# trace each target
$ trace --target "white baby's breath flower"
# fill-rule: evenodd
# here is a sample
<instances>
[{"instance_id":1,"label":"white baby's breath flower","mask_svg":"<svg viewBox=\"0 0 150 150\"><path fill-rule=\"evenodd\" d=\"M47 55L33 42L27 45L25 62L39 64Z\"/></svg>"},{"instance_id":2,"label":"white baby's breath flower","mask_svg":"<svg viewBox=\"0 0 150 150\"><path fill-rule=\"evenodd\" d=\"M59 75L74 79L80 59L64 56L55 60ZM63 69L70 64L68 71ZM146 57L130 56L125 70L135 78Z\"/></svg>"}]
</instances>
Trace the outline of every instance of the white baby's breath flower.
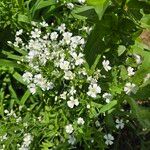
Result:
<instances>
[{"instance_id":1,"label":"white baby's breath flower","mask_svg":"<svg viewBox=\"0 0 150 150\"><path fill-rule=\"evenodd\" d=\"M109 60L103 60L102 64L104 68L107 72L110 70L111 70L111 66L108 64L110 64Z\"/></svg>"},{"instance_id":2,"label":"white baby's breath flower","mask_svg":"<svg viewBox=\"0 0 150 150\"><path fill-rule=\"evenodd\" d=\"M73 131L74 130L72 124L69 124L65 127L66 133L71 134Z\"/></svg>"},{"instance_id":3,"label":"white baby's breath flower","mask_svg":"<svg viewBox=\"0 0 150 150\"><path fill-rule=\"evenodd\" d=\"M65 32L66 27L64 23L62 24L58 27L59 32L61 33Z\"/></svg>"},{"instance_id":4,"label":"white baby's breath flower","mask_svg":"<svg viewBox=\"0 0 150 150\"><path fill-rule=\"evenodd\" d=\"M61 60L59 65L62 70L68 70L69 68L70 63L67 61L63 61Z\"/></svg>"},{"instance_id":5,"label":"white baby's breath flower","mask_svg":"<svg viewBox=\"0 0 150 150\"><path fill-rule=\"evenodd\" d=\"M77 121L77 122L79 125L83 125L85 122L83 118L79 117Z\"/></svg>"},{"instance_id":6,"label":"white baby's breath flower","mask_svg":"<svg viewBox=\"0 0 150 150\"><path fill-rule=\"evenodd\" d=\"M72 9L74 8L74 4L72 3L67 3L67 8Z\"/></svg>"},{"instance_id":7,"label":"white baby's breath flower","mask_svg":"<svg viewBox=\"0 0 150 150\"><path fill-rule=\"evenodd\" d=\"M74 98L75 97L71 96L69 101L67 101L67 103L68 107L73 108L75 107L73 106L78 106L79 104L79 103L78 99L74 99Z\"/></svg>"},{"instance_id":8,"label":"white baby's breath flower","mask_svg":"<svg viewBox=\"0 0 150 150\"><path fill-rule=\"evenodd\" d=\"M76 138L74 136L70 135L69 136L68 143L72 145L74 145L76 141Z\"/></svg>"},{"instance_id":9,"label":"white baby's breath flower","mask_svg":"<svg viewBox=\"0 0 150 150\"><path fill-rule=\"evenodd\" d=\"M35 94L36 92L36 85L32 83L27 86L29 90L32 94Z\"/></svg>"},{"instance_id":10,"label":"white baby's breath flower","mask_svg":"<svg viewBox=\"0 0 150 150\"><path fill-rule=\"evenodd\" d=\"M60 96L61 98L65 100L67 95L67 92L65 90Z\"/></svg>"},{"instance_id":11,"label":"white baby's breath flower","mask_svg":"<svg viewBox=\"0 0 150 150\"><path fill-rule=\"evenodd\" d=\"M58 36L57 32L52 32L50 36L50 37L52 41L57 39L58 37Z\"/></svg>"},{"instance_id":12,"label":"white baby's breath flower","mask_svg":"<svg viewBox=\"0 0 150 150\"><path fill-rule=\"evenodd\" d=\"M127 95L131 95L129 94L134 93L135 94L137 92L138 88L135 84L131 83L126 83L124 89L124 90Z\"/></svg>"},{"instance_id":13,"label":"white baby's breath flower","mask_svg":"<svg viewBox=\"0 0 150 150\"><path fill-rule=\"evenodd\" d=\"M78 2L82 4L85 3L85 0L78 0Z\"/></svg>"},{"instance_id":14,"label":"white baby's breath flower","mask_svg":"<svg viewBox=\"0 0 150 150\"><path fill-rule=\"evenodd\" d=\"M92 84L94 85L90 85L88 89L90 90L87 92L88 95L94 98L96 98L97 94L100 93L101 93L101 88L96 84Z\"/></svg>"},{"instance_id":15,"label":"white baby's breath flower","mask_svg":"<svg viewBox=\"0 0 150 150\"><path fill-rule=\"evenodd\" d=\"M22 77L23 77L23 80L28 83L30 83L32 81L33 75L29 72L25 72Z\"/></svg>"},{"instance_id":16,"label":"white baby's breath flower","mask_svg":"<svg viewBox=\"0 0 150 150\"><path fill-rule=\"evenodd\" d=\"M136 54L134 54L135 60L138 65L142 63L141 56Z\"/></svg>"},{"instance_id":17,"label":"white baby's breath flower","mask_svg":"<svg viewBox=\"0 0 150 150\"><path fill-rule=\"evenodd\" d=\"M44 21L39 24L43 27L48 27L48 24Z\"/></svg>"},{"instance_id":18,"label":"white baby's breath flower","mask_svg":"<svg viewBox=\"0 0 150 150\"><path fill-rule=\"evenodd\" d=\"M102 97L105 99L106 103L109 103L112 99L112 95L109 93L104 93Z\"/></svg>"},{"instance_id":19,"label":"white baby's breath flower","mask_svg":"<svg viewBox=\"0 0 150 150\"><path fill-rule=\"evenodd\" d=\"M90 105L88 103L87 105L87 109L90 109Z\"/></svg>"},{"instance_id":20,"label":"white baby's breath flower","mask_svg":"<svg viewBox=\"0 0 150 150\"><path fill-rule=\"evenodd\" d=\"M68 32L64 32L63 35L63 39L67 45L68 44L69 44L71 40L72 34L73 33Z\"/></svg>"},{"instance_id":21,"label":"white baby's breath flower","mask_svg":"<svg viewBox=\"0 0 150 150\"><path fill-rule=\"evenodd\" d=\"M128 76L133 76L135 73L133 68L131 67L129 67L127 68Z\"/></svg>"},{"instance_id":22,"label":"white baby's breath flower","mask_svg":"<svg viewBox=\"0 0 150 150\"><path fill-rule=\"evenodd\" d=\"M81 53L80 52L78 56L76 52L72 52L74 53L71 53L71 55L75 60L75 65L77 66L83 64L84 61L83 58L84 55Z\"/></svg>"},{"instance_id":23,"label":"white baby's breath flower","mask_svg":"<svg viewBox=\"0 0 150 150\"><path fill-rule=\"evenodd\" d=\"M36 28L34 31L31 31L31 37L34 38L39 38L41 34L41 31L40 30Z\"/></svg>"},{"instance_id":24,"label":"white baby's breath flower","mask_svg":"<svg viewBox=\"0 0 150 150\"><path fill-rule=\"evenodd\" d=\"M70 71L65 71L64 79L65 78L67 80L72 80L74 77L75 76L74 73L73 73Z\"/></svg>"},{"instance_id":25,"label":"white baby's breath flower","mask_svg":"<svg viewBox=\"0 0 150 150\"><path fill-rule=\"evenodd\" d=\"M16 36L22 35L23 31L21 28L20 30L16 32Z\"/></svg>"},{"instance_id":26,"label":"white baby's breath flower","mask_svg":"<svg viewBox=\"0 0 150 150\"><path fill-rule=\"evenodd\" d=\"M122 129L124 128L124 124L122 118L121 120L117 119L116 120L116 124L117 122L116 127L118 130L119 128Z\"/></svg>"},{"instance_id":27,"label":"white baby's breath flower","mask_svg":"<svg viewBox=\"0 0 150 150\"><path fill-rule=\"evenodd\" d=\"M110 134L108 134L104 136L105 141L106 139L105 144L108 145L112 145L113 143L114 137Z\"/></svg>"}]
</instances>

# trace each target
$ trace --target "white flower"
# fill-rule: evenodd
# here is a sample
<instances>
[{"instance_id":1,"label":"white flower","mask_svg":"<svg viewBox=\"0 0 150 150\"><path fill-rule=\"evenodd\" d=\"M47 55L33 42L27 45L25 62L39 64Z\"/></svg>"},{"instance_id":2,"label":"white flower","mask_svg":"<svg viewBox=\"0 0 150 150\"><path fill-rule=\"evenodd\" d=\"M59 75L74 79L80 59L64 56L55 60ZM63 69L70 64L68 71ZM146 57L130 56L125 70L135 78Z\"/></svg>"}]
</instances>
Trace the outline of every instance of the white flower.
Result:
<instances>
[{"instance_id":1,"label":"white flower","mask_svg":"<svg viewBox=\"0 0 150 150\"><path fill-rule=\"evenodd\" d=\"M85 0L78 0L78 2L82 4L83 3L85 3Z\"/></svg>"},{"instance_id":2,"label":"white flower","mask_svg":"<svg viewBox=\"0 0 150 150\"><path fill-rule=\"evenodd\" d=\"M67 3L67 8L72 9L74 8L74 4L72 3Z\"/></svg>"},{"instance_id":3,"label":"white flower","mask_svg":"<svg viewBox=\"0 0 150 150\"><path fill-rule=\"evenodd\" d=\"M41 31L40 30L36 28L34 31L31 31L31 37L34 38L39 38L41 34Z\"/></svg>"},{"instance_id":4,"label":"white flower","mask_svg":"<svg viewBox=\"0 0 150 150\"><path fill-rule=\"evenodd\" d=\"M63 40L67 43L65 44L69 44L71 40L72 33L68 32L64 32L63 35Z\"/></svg>"},{"instance_id":5,"label":"white flower","mask_svg":"<svg viewBox=\"0 0 150 150\"><path fill-rule=\"evenodd\" d=\"M58 29L60 33L65 32L66 27L64 23L62 24L58 27Z\"/></svg>"},{"instance_id":6,"label":"white flower","mask_svg":"<svg viewBox=\"0 0 150 150\"><path fill-rule=\"evenodd\" d=\"M88 89L90 90L87 92L88 95L94 98L96 98L96 95L99 93L101 93L101 88L96 84L92 84L94 85L90 85Z\"/></svg>"},{"instance_id":7,"label":"white flower","mask_svg":"<svg viewBox=\"0 0 150 150\"><path fill-rule=\"evenodd\" d=\"M104 68L107 72L110 70L111 70L111 66L108 65L110 64L109 60L104 60L102 63L102 64Z\"/></svg>"},{"instance_id":8,"label":"white flower","mask_svg":"<svg viewBox=\"0 0 150 150\"><path fill-rule=\"evenodd\" d=\"M39 24L43 27L47 27L49 25L44 21Z\"/></svg>"},{"instance_id":9,"label":"white flower","mask_svg":"<svg viewBox=\"0 0 150 150\"><path fill-rule=\"evenodd\" d=\"M75 97L71 96L69 101L67 101L67 103L68 107L73 108L75 107L73 106L78 106L79 104L79 103L78 99L74 99L74 98Z\"/></svg>"},{"instance_id":10,"label":"white flower","mask_svg":"<svg viewBox=\"0 0 150 150\"><path fill-rule=\"evenodd\" d=\"M70 95L74 95L76 92L75 88L72 86L69 92Z\"/></svg>"},{"instance_id":11,"label":"white flower","mask_svg":"<svg viewBox=\"0 0 150 150\"><path fill-rule=\"evenodd\" d=\"M135 73L133 68L131 67L129 67L127 68L128 76L133 76Z\"/></svg>"},{"instance_id":12,"label":"white flower","mask_svg":"<svg viewBox=\"0 0 150 150\"><path fill-rule=\"evenodd\" d=\"M65 127L66 131L66 133L71 134L73 131L74 130L72 125L70 124Z\"/></svg>"},{"instance_id":13,"label":"white flower","mask_svg":"<svg viewBox=\"0 0 150 150\"><path fill-rule=\"evenodd\" d=\"M63 92L60 96L61 98L65 100L66 98L67 92Z\"/></svg>"},{"instance_id":14,"label":"white flower","mask_svg":"<svg viewBox=\"0 0 150 150\"><path fill-rule=\"evenodd\" d=\"M36 85L32 83L27 86L29 90L32 94L35 94L36 92Z\"/></svg>"},{"instance_id":15,"label":"white flower","mask_svg":"<svg viewBox=\"0 0 150 150\"><path fill-rule=\"evenodd\" d=\"M83 125L85 122L83 118L79 117L77 121L77 122L79 125Z\"/></svg>"},{"instance_id":16,"label":"white flower","mask_svg":"<svg viewBox=\"0 0 150 150\"><path fill-rule=\"evenodd\" d=\"M88 103L87 105L87 109L90 109L90 105Z\"/></svg>"},{"instance_id":17,"label":"white flower","mask_svg":"<svg viewBox=\"0 0 150 150\"><path fill-rule=\"evenodd\" d=\"M50 36L50 37L52 41L57 39L58 37L58 36L57 32L52 32Z\"/></svg>"},{"instance_id":18,"label":"white flower","mask_svg":"<svg viewBox=\"0 0 150 150\"><path fill-rule=\"evenodd\" d=\"M75 137L71 135L69 135L68 143L72 145L74 145L76 141Z\"/></svg>"},{"instance_id":19,"label":"white flower","mask_svg":"<svg viewBox=\"0 0 150 150\"><path fill-rule=\"evenodd\" d=\"M70 63L67 61L63 61L61 60L59 65L62 70L68 70L69 68Z\"/></svg>"},{"instance_id":20,"label":"white flower","mask_svg":"<svg viewBox=\"0 0 150 150\"><path fill-rule=\"evenodd\" d=\"M104 136L105 141L106 139L105 144L108 145L112 145L113 143L114 137L110 134L108 134Z\"/></svg>"},{"instance_id":21,"label":"white flower","mask_svg":"<svg viewBox=\"0 0 150 150\"><path fill-rule=\"evenodd\" d=\"M32 138L31 134L27 133L24 135L24 137L23 142L24 140L24 145L29 146L33 138Z\"/></svg>"},{"instance_id":22,"label":"white flower","mask_svg":"<svg viewBox=\"0 0 150 150\"><path fill-rule=\"evenodd\" d=\"M83 64L84 61L82 57L85 56L81 53L80 52L78 56L76 52L72 52L74 53L71 53L71 55L75 60L75 65L77 66Z\"/></svg>"},{"instance_id":23,"label":"white flower","mask_svg":"<svg viewBox=\"0 0 150 150\"><path fill-rule=\"evenodd\" d=\"M16 36L18 36L22 34L23 32L23 30L21 28L20 30L16 32Z\"/></svg>"},{"instance_id":24,"label":"white flower","mask_svg":"<svg viewBox=\"0 0 150 150\"><path fill-rule=\"evenodd\" d=\"M117 122L116 128L119 129L119 128L122 129L124 128L124 124L122 118L121 120L117 119L116 120L116 124Z\"/></svg>"},{"instance_id":25,"label":"white flower","mask_svg":"<svg viewBox=\"0 0 150 150\"><path fill-rule=\"evenodd\" d=\"M70 71L65 71L64 79L65 78L67 80L72 80L74 78L74 74Z\"/></svg>"},{"instance_id":26,"label":"white flower","mask_svg":"<svg viewBox=\"0 0 150 150\"><path fill-rule=\"evenodd\" d=\"M109 93L104 93L102 97L105 99L106 103L107 103L111 102L109 101L112 100L112 95Z\"/></svg>"},{"instance_id":27,"label":"white flower","mask_svg":"<svg viewBox=\"0 0 150 150\"><path fill-rule=\"evenodd\" d=\"M131 83L126 83L124 89L124 90L127 95L131 95L129 94L134 93L135 94L137 92L138 88L135 84Z\"/></svg>"},{"instance_id":28,"label":"white flower","mask_svg":"<svg viewBox=\"0 0 150 150\"><path fill-rule=\"evenodd\" d=\"M29 72L25 72L22 77L23 77L23 80L28 83L30 83L32 80L33 75Z\"/></svg>"},{"instance_id":29,"label":"white flower","mask_svg":"<svg viewBox=\"0 0 150 150\"><path fill-rule=\"evenodd\" d=\"M134 53L135 60L138 65L142 63L141 57L139 55L135 54Z\"/></svg>"}]
</instances>

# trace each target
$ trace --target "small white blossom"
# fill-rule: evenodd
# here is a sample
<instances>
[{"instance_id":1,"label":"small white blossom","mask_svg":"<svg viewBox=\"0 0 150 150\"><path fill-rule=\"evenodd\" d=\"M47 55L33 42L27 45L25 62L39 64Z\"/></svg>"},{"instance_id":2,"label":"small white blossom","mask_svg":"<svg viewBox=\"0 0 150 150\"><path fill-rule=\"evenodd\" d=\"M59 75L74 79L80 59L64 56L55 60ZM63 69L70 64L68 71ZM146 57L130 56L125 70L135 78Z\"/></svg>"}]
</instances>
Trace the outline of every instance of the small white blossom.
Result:
<instances>
[{"instance_id":1,"label":"small white blossom","mask_svg":"<svg viewBox=\"0 0 150 150\"><path fill-rule=\"evenodd\" d=\"M23 31L21 28L20 30L16 32L16 36L22 35Z\"/></svg>"},{"instance_id":2,"label":"small white blossom","mask_svg":"<svg viewBox=\"0 0 150 150\"><path fill-rule=\"evenodd\" d=\"M59 32L61 33L65 32L66 27L64 23L62 24L58 27Z\"/></svg>"},{"instance_id":3,"label":"small white blossom","mask_svg":"<svg viewBox=\"0 0 150 150\"><path fill-rule=\"evenodd\" d=\"M63 39L67 45L68 44L69 44L71 40L72 34L73 33L68 32L64 32L63 35Z\"/></svg>"},{"instance_id":4,"label":"small white blossom","mask_svg":"<svg viewBox=\"0 0 150 150\"><path fill-rule=\"evenodd\" d=\"M68 143L72 145L74 145L76 141L76 138L74 136L70 135L69 136Z\"/></svg>"},{"instance_id":5,"label":"small white blossom","mask_svg":"<svg viewBox=\"0 0 150 150\"><path fill-rule=\"evenodd\" d=\"M78 0L78 2L82 4L85 3L85 0Z\"/></svg>"},{"instance_id":6,"label":"small white blossom","mask_svg":"<svg viewBox=\"0 0 150 150\"><path fill-rule=\"evenodd\" d=\"M90 105L88 103L87 105L87 109L90 109Z\"/></svg>"},{"instance_id":7,"label":"small white blossom","mask_svg":"<svg viewBox=\"0 0 150 150\"><path fill-rule=\"evenodd\" d=\"M139 55L135 54L134 53L135 60L138 65L142 63L141 57Z\"/></svg>"},{"instance_id":8,"label":"small white blossom","mask_svg":"<svg viewBox=\"0 0 150 150\"><path fill-rule=\"evenodd\" d=\"M135 84L131 83L126 83L124 89L124 90L127 95L131 95L129 94L134 93L135 94L137 92L138 88Z\"/></svg>"},{"instance_id":9,"label":"small white blossom","mask_svg":"<svg viewBox=\"0 0 150 150\"><path fill-rule=\"evenodd\" d=\"M83 64L84 61L82 57L85 56L81 53L80 52L78 56L76 52L74 52L70 55L75 59L75 65L77 66Z\"/></svg>"},{"instance_id":10,"label":"small white blossom","mask_svg":"<svg viewBox=\"0 0 150 150\"><path fill-rule=\"evenodd\" d=\"M127 68L128 76L133 76L135 73L133 68L131 67L129 67Z\"/></svg>"},{"instance_id":11,"label":"small white blossom","mask_svg":"<svg viewBox=\"0 0 150 150\"><path fill-rule=\"evenodd\" d=\"M39 38L41 34L41 31L40 30L36 28L33 32L32 30L31 33L32 38Z\"/></svg>"},{"instance_id":12,"label":"small white blossom","mask_svg":"<svg viewBox=\"0 0 150 150\"><path fill-rule=\"evenodd\" d=\"M67 80L72 80L74 77L74 73L73 73L70 71L65 71L65 72L64 78Z\"/></svg>"},{"instance_id":13,"label":"small white blossom","mask_svg":"<svg viewBox=\"0 0 150 150\"><path fill-rule=\"evenodd\" d=\"M121 120L117 119L116 120L116 124L117 122L116 127L118 130L119 128L122 129L124 128L124 124L122 118Z\"/></svg>"},{"instance_id":14,"label":"small white blossom","mask_svg":"<svg viewBox=\"0 0 150 150\"><path fill-rule=\"evenodd\" d=\"M58 36L57 32L52 32L50 36L50 37L52 41L57 39L58 37Z\"/></svg>"},{"instance_id":15,"label":"small white blossom","mask_svg":"<svg viewBox=\"0 0 150 150\"><path fill-rule=\"evenodd\" d=\"M106 139L105 144L108 145L112 145L113 143L114 137L110 134L108 134L104 136L105 141Z\"/></svg>"},{"instance_id":16,"label":"small white blossom","mask_svg":"<svg viewBox=\"0 0 150 150\"><path fill-rule=\"evenodd\" d=\"M111 66L108 64L110 64L109 60L104 60L102 63L102 64L104 68L107 72L110 70L111 70Z\"/></svg>"},{"instance_id":17,"label":"small white blossom","mask_svg":"<svg viewBox=\"0 0 150 150\"><path fill-rule=\"evenodd\" d=\"M75 107L73 106L78 106L79 104L79 103L78 99L74 99L74 98L75 97L71 96L69 101L67 101L67 103L68 107L73 108Z\"/></svg>"},{"instance_id":18,"label":"small white blossom","mask_svg":"<svg viewBox=\"0 0 150 150\"><path fill-rule=\"evenodd\" d=\"M60 96L61 98L65 100L66 98L67 92L63 92Z\"/></svg>"},{"instance_id":19,"label":"small white blossom","mask_svg":"<svg viewBox=\"0 0 150 150\"><path fill-rule=\"evenodd\" d=\"M67 61L63 61L61 60L59 65L62 70L68 70L70 65L71 64Z\"/></svg>"},{"instance_id":20,"label":"small white blossom","mask_svg":"<svg viewBox=\"0 0 150 150\"><path fill-rule=\"evenodd\" d=\"M43 27L48 27L48 24L44 21L39 24Z\"/></svg>"},{"instance_id":21,"label":"small white blossom","mask_svg":"<svg viewBox=\"0 0 150 150\"><path fill-rule=\"evenodd\" d=\"M36 85L32 83L27 86L31 93L34 94L36 93Z\"/></svg>"},{"instance_id":22,"label":"small white blossom","mask_svg":"<svg viewBox=\"0 0 150 150\"><path fill-rule=\"evenodd\" d=\"M70 124L65 127L66 131L66 133L71 134L73 131L74 130L72 124Z\"/></svg>"},{"instance_id":23,"label":"small white blossom","mask_svg":"<svg viewBox=\"0 0 150 150\"><path fill-rule=\"evenodd\" d=\"M85 122L83 118L79 117L77 121L77 122L79 125L83 125Z\"/></svg>"},{"instance_id":24,"label":"small white blossom","mask_svg":"<svg viewBox=\"0 0 150 150\"><path fill-rule=\"evenodd\" d=\"M67 8L72 9L74 8L74 4L72 3L67 3Z\"/></svg>"},{"instance_id":25,"label":"small white blossom","mask_svg":"<svg viewBox=\"0 0 150 150\"><path fill-rule=\"evenodd\" d=\"M109 93L104 93L102 97L105 99L106 103L109 103L112 99L112 95Z\"/></svg>"},{"instance_id":26,"label":"small white blossom","mask_svg":"<svg viewBox=\"0 0 150 150\"><path fill-rule=\"evenodd\" d=\"M101 88L96 84L92 84L94 85L90 85L88 89L90 90L87 92L88 95L94 98L96 98L97 94L100 93L101 93Z\"/></svg>"},{"instance_id":27,"label":"small white blossom","mask_svg":"<svg viewBox=\"0 0 150 150\"><path fill-rule=\"evenodd\" d=\"M25 72L23 75L23 80L28 83L30 83L32 80L33 75L29 72Z\"/></svg>"}]
</instances>

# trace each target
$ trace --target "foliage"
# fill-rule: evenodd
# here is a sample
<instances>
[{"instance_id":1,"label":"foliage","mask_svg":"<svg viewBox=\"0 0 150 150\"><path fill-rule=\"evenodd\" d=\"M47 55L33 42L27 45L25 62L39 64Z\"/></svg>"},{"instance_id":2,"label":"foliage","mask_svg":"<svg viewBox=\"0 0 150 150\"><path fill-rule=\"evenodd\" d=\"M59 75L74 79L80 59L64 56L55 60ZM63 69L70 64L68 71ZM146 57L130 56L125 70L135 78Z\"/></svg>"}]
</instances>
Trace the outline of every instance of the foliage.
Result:
<instances>
[{"instance_id":1,"label":"foliage","mask_svg":"<svg viewBox=\"0 0 150 150\"><path fill-rule=\"evenodd\" d=\"M86 0L58 0L2 0L0 3L0 33L1 48L0 53L0 109L0 149L17 149L21 150L26 149L41 149L45 150L52 149L115 149L138 149L145 150L149 144L148 135L150 131L149 90L150 77L149 66L150 62L149 44L150 40L139 38L144 29L150 30L150 4L148 0Z\"/></svg>"}]
</instances>

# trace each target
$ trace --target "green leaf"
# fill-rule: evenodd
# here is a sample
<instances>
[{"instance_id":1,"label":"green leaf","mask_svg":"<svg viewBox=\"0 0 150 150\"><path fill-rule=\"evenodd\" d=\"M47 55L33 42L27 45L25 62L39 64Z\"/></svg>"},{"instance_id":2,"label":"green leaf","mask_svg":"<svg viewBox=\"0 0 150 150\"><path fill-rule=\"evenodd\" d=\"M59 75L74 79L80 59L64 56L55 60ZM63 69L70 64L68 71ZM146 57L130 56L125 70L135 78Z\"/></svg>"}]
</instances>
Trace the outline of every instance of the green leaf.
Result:
<instances>
[{"instance_id":1,"label":"green leaf","mask_svg":"<svg viewBox=\"0 0 150 150\"><path fill-rule=\"evenodd\" d=\"M118 50L118 56L120 56L125 52L126 48L125 46L121 45L119 45Z\"/></svg>"},{"instance_id":2,"label":"green leaf","mask_svg":"<svg viewBox=\"0 0 150 150\"><path fill-rule=\"evenodd\" d=\"M28 16L21 14L19 14L18 17L18 22L29 23L30 23L30 20Z\"/></svg>"},{"instance_id":3,"label":"green leaf","mask_svg":"<svg viewBox=\"0 0 150 150\"><path fill-rule=\"evenodd\" d=\"M57 2L54 0L46 0L48 1L44 0L37 0L36 2L31 9L32 14L32 18L33 17L36 11L41 9L55 4Z\"/></svg>"},{"instance_id":4,"label":"green leaf","mask_svg":"<svg viewBox=\"0 0 150 150\"><path fill-rule=\"evenodd\" d=\"M149 108L143 107L141 105L141 107L134 101L136 100L130 99L127 100L131 107L133 115L137 118L139 122L143 127L148 129L149 131L150 129L150 112Z\"/></svg>"},{"instance_id":5,"label":"green leaf","mask_svg":"<svg viewBox=\"0 0 150 150\"><path fill-rule=\"evenodd\" d=\"M117 105L117 101L115 100L114 100L109 103L105 105L101 108L99 113L103 113L110 110L111 109L116 105Z\"/></svg>"},{"instance_id":6,"label":"green leaf","mask_svg":"<svg viewBox=\"0 0 150 150\"><path fill-rule=\"evenodd\" d=\"M16 62L4 59L0 59L0 66L4 66L8 67L19 68L22 66L16 63Z\"/></svg>"},{"instance_id":7,"label":"green leaf","mask_svg":"<svg viewBox=\"0 0 150 150\"><path fill-rule=\"evenodd\" d=\"M101 20L102 17L107 7L111 4L111 0L87 0L87 4L94 7L95 10L100 20Z\"/></svg>"},{"instance_id":8,"label":"green leaf","mask_svg":"<svg viewBox=\"0 0 150 150\"><path fill-rule=\"evenodd\" d=\"M13 75L14 78L21 83L25 85L25 81L24 83L23 78L18 72L14 72Z\"/></svg>"},{"instance_id":9,"label":"green leaf","mask_svg":"<svg viewBox=\"0 0 150 150\"><path fill-rule=\"evenodd\" d=\"M8 58L20 61L22 60L22 56L11 54L13 53L9 52L3 50L2 53L8 56L6 57Z\"/></svg>"},{"instance_id":10,"label":"green leaf","mask_svg":"<svg viewBox=\"0 0 150 150\"><path fill-rule=\"evenodd\" d=\"M21 99L20 104L23 105L24 105L26 101L29 97L31 94L29 90L27 90L24 94L22 98Z\"/></svg>"}]
</instances>

